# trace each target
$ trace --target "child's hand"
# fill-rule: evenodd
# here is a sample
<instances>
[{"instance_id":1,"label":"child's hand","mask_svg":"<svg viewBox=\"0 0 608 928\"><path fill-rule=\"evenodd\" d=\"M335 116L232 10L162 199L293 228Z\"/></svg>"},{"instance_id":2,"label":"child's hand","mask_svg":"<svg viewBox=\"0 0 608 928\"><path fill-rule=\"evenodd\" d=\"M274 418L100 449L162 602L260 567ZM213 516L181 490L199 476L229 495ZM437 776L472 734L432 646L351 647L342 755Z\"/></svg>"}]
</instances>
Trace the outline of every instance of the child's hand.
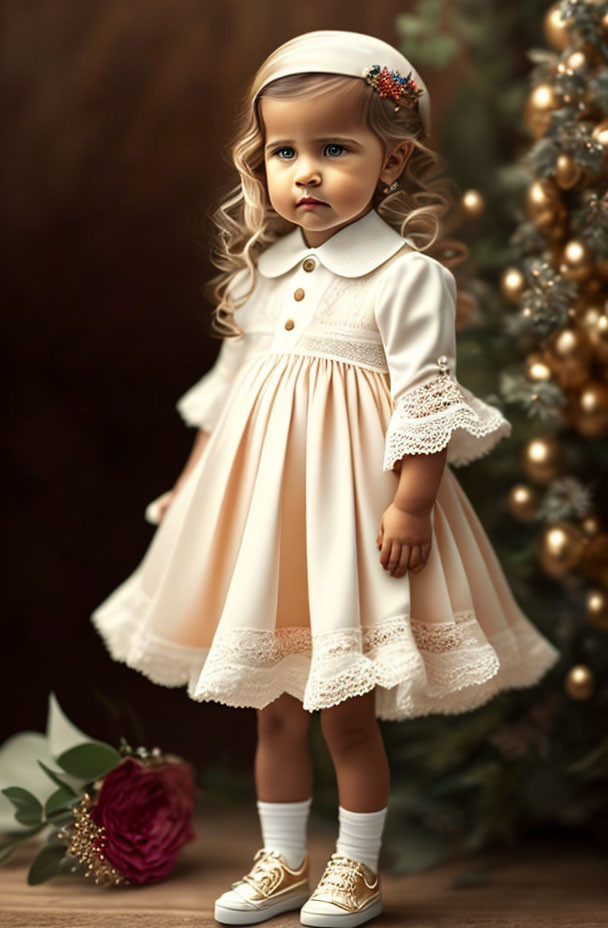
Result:
<instances>
[{"instance_id":1,"label":"child's hand","mask_svg":"<svg viewBox=\"0 0 608 928\"><path fill-rule=\"evenodd\" d=\"M148 504L145 511L145 517L148 522L156 525L160 523L164 517L165 513L173 498L175 490L171 490L166 492Z\"/></svg>"},{"instance_id":2,"label":"child's hand","mask_svg":"<svg viewBox=\"0 0 608 928\"><path fill-rule=\"evenodd\" d=\"M419 572L426 563L430 552L432 536L431 512L419 514L403 511L392 503L382 515L377 540L377 547L381 550L380 561L384 569L388 569L393 577L402 577L408 569L415 573Z\"/></svg>"}]
</instances>

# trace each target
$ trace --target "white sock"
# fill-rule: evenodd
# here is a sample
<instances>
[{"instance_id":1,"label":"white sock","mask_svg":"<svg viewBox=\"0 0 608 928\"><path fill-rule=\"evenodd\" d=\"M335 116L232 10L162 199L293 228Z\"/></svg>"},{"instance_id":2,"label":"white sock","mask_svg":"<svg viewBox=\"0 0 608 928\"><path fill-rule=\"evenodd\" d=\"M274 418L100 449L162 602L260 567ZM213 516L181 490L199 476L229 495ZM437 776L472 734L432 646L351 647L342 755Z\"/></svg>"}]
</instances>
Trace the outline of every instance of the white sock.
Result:
<instances>
[{"instance_id":1,"label":"white sock","mask_svg":"<svg viewBox=\"0 0 608 928\"><path fill-rule=\"evenodd\" d=\"M257 800L257 804L260 821L264 847L270 849L278 851L291 869L298 869L302 862L306 853L306 835L309 811L312 801L312 796L305 800L292 802L269 802Z\"/></svg>"},{"instance_id":2,"label":"white sock","mask_svg":"<svg viewBox=\"0 0 608 928\"><path fill-rule=\"evenodd\" d=\"M339 806L339 833L336 845L336 852L365 863L376 873L378 868L378 862L381 845L382 834L388 807L372 812L354 812Z\"/></svg>"}]
</instances>

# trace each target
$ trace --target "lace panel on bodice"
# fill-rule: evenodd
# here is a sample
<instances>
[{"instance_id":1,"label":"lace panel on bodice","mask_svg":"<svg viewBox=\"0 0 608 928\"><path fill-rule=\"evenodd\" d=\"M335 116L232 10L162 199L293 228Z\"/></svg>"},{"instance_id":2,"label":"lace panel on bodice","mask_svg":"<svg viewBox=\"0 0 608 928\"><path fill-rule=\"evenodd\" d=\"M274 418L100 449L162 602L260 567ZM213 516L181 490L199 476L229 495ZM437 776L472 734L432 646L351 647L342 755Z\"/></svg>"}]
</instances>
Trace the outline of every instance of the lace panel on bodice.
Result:
<instances>
[{"instance_id":1,"label":"lace panel on bodice","mask_svg":"<svg viewBox=\"0 0 608 928\"><path fill-rule=\"evenodd\" d=\"M293 353L311 355L345 361L383 373L388 373L388 367L382 341L371 341L354 340L334 332L326 333L306 333L301 336L294 347Z\"/></svg>"},{"instance_id":2,"label":"lace panel on bodice","mask_svg":"<svg viewBox=\"0 0 608 928\"><path fill-rule=\"evenodd\" d=\"M327 326L358 330L377 331L373 308L373 300L369 297L370 289L374 287L376 274L372 273L359 278L349 278L335 277L328 286L310 322L310 326L314 329Z\"/></svg>"}]
</instances>

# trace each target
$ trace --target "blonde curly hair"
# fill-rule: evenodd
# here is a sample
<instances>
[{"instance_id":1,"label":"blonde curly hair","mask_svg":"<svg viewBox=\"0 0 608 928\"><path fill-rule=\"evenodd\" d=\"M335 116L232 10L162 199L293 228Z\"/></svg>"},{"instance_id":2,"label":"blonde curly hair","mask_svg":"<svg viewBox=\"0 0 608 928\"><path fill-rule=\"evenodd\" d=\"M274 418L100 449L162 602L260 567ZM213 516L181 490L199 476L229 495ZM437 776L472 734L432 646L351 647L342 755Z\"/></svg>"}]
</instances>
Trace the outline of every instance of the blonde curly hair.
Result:
<instances>
[{"instance_id":1,"label":"blonde curly hair","mask_svg":"<svg viewBox=\"0 0 608 928\"><path fill-rule=\"evenodd\" d=\"M409 139L414 147L399 178L399 189L386 195L382 192L384 184L379 181L371 204L380 216L404 237L409 236L417 250L428 252L438 244L441 228L441 219L453 204L455 185L449 178L435 176L446 167L444 159L430 147L418 110L401 107L395 113L393 100L381 97L360 78L319 72L296 74L278 78L265 85L253 104L262 76L268 72L266 62L257 72L245 97L237 103L236 130L229 147L231 165L237 169L238 180L210 216L216 231L210 260L220 271L204 288L215 308L212 315L211 330L222 337L243 334L232 315L252 293L257 281L256 259L262 250L294 229L294 225L276 213L270 203L266 187L264 153L264 129L257 103L262 96L293 99L348 92L354 103L356 116L375 133L383 145L385 156L401 141ZM249 288L236 299L229 289L236 273L249 283Z\"/></svg>"}]
</instances>

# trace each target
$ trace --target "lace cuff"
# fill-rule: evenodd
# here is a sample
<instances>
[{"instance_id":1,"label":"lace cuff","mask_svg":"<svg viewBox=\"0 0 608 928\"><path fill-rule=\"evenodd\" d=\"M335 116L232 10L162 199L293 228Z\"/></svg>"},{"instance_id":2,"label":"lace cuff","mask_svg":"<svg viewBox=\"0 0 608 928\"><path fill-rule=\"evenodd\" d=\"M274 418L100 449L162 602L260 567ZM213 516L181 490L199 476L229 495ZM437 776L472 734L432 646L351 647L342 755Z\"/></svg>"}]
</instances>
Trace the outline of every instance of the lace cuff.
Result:
<instances>
[{"instance_id":1,"label":"lace cuff","mask_svg":"<svg viewBox=\"0 0 608 928\"><path fill-rule=\"evenodd\" d=\"M497 408L485 403L458 382L448 373L442 373L431 380L409 390L396 402L386 434L383 470L392 470L396 462L406 454L429 454L439 451L448 445L447 462L456 466L462 466L488 453L502 437L510 436L512 425Z\"/></svg>"}]
</instances>

